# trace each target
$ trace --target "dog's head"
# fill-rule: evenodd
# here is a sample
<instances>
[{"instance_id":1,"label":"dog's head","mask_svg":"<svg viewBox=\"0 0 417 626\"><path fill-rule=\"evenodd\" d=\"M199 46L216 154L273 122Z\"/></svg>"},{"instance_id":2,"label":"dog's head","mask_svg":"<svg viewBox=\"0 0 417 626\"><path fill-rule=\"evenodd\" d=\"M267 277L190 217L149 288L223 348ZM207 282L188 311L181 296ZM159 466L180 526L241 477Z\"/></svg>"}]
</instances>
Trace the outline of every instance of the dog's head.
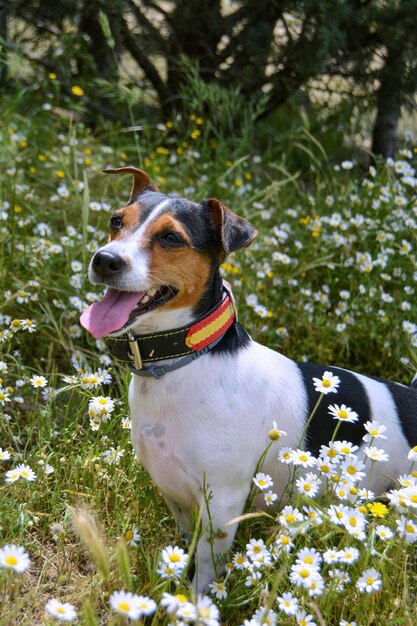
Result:
<instances>
[{"instance_id":1,"label":"dog's head","mask_svg":"<svg viewBox=\"0 0 417 626\"><path fill-rule=\"evenodd\" d=\"M210 278L229 253L249 245L258 232L250 223L236 215L215 198L204 200L198 204L183 198L171 197L159 192L148 174L134 167L124 167L105 171L105 173L131 173L135 177L130 199L127 205L115 211L109 221L109 241L94 254L89 267L89 278L92 283L103 283L109 287L103 300L92 305L81 316L81 324L96 338L112 333L124 332L155 313L184 309L193 310L201 300Z\"/></svg>"}]
</instances>

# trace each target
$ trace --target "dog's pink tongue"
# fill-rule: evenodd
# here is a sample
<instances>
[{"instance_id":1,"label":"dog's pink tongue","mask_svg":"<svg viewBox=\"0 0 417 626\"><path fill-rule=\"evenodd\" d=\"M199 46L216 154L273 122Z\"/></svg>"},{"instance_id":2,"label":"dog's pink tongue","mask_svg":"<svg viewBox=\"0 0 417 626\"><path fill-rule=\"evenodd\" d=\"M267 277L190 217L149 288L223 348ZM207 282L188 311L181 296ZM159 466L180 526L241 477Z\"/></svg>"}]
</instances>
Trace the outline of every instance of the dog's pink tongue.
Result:
<instances>
[{"instance_id":1,"label":"dog's pink tongue","mask_svg":"<svg viewBox=\"0 0 417 626\"><path fill-rule=\"evenodd\" d=\"M83 327L92 334L95 339L100 338L112 332L120 329L128 320L131 312L145 295L145 292L128 292L115 290L109 288L102 300L94 303L85 310L80 317L80 322Z\"/></svg>"}]
</instances>

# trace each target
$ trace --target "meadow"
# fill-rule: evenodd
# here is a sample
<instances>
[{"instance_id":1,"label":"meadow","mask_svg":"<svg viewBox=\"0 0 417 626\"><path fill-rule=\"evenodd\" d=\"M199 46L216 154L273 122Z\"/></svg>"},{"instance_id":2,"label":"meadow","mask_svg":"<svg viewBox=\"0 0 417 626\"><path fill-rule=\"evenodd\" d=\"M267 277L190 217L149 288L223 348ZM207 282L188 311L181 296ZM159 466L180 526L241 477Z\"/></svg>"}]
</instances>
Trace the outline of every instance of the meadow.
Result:
<instances>
[{"instance_id":1,"label":"meadow","mask_svg":"<svg viewBox=\"0 0 417 626\"><path fill-rule=\"evenodd\" d=\"M415 546L417 539L417 448L409 452L409 471L384 498L376 498L365 485L375 463L390 463L383 451L385 434L377 422L368 425L365 453L334 439L317 460L284 447L277 456L292 492L290 503L283 508L270 480L259 466L252 493L264 492L268 514L260 514L251 504L240 526L225 576L214 582L206 596L194 596L187 576L199 530L189 546L179 535L161 496L132 450L126 392L130 373L110 360L103 342L89 339L78 323L80 312L101 293L88 283L86 269L92 253L106 240L109 212L128 201L131 178L102 176L102 168L132 164L144 168L162 190L199 200L213 195L256 225L260 234L250 249L230 257L223 267L224 276L232 284L241 319L254 338L292 358L337 365L409 384L416 371L417 324L416 285L417 179L415 175L416 147L404 143L396 159L365 166L353 160L332 161L316 138L301 127L295 140L303 159L298 166L278 152L257 153L249 139L233 142L208 134L205 117L196 111L179 130L175 120L128 134L113 126L95 133L47 103L33 106L30 116L21 116L11 102L3 106L0 136L0 294L0 626L54 624L64 621L86 625L138 623L150 624L352 626L417 624ZM270 431L271 447L285 441L278 416ZM309 468L304 480L296 472L299 467Z\"/></svg>"}]
</instances>

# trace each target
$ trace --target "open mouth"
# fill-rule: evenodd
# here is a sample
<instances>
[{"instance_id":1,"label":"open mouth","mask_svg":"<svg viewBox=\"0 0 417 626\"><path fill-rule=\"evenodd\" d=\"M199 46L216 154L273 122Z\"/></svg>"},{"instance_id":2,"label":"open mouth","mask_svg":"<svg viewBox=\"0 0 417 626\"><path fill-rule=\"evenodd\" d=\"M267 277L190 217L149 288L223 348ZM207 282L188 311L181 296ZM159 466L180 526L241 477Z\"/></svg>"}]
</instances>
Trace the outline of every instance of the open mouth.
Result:
<instances>
[{"instance_id":1,"label":"open mouth","mask_svg":"<svg viewBox=\"0 0 417 626\"><path fill-rule=\"evenodd\" d=\"M129 322L134 318L142 314L165 304L178 294L178 290L173 287L167 286L160 287L152 287L147 291L144 294L140 299L137 304L131 312L128 321Z\"/></svg>"},{"instance_id":2,"label":"open mouth","mask_svg":"<svg viewBox=\"0 0 417 626\"><path fill-rule=\"evenodd\" d=\"M130 324L138 317L165 304L177 295L178 290L170 286L165 286L155 287L155 286L146 291L138 292L123 291L110 288L109 287L103 299L90 305L82 314L80 318L81 325L96 338L100 338L117 331L123 330L126 326Z\"/></svg>"}]
</instances>

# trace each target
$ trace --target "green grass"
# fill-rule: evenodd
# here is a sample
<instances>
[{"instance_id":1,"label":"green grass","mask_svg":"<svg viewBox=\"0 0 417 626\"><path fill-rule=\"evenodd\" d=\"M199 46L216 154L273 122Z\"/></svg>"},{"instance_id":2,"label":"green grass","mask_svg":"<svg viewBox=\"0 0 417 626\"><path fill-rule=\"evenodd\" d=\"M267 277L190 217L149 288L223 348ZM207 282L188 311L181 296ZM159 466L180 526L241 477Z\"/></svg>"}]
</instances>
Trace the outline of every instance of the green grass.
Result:
<instances>
[{"instance_id":1,"label":"green grass","mask_svg":"<svg viewBox=\"0 0 417 626\"><path fill-rule=\"evenodd\" d=\"M164 192L176 191L197 200L214 195L255 224L261 233L252 248L227 260L223 274L233 285L242 321L255 338L290 357L340 365L364 372L408 382L415 369L415 333L405 332L403 323L417 320L415 296L417 200L414 187L401 180L401 162L413 164L414 152L398 158L395 166L379 165L374 173L364 175L355 167L336 171L317 141L302 131L296 141L311 165L304 171L286 171L285 156L252 154L247 144L230 148L220 137L215 145L205 133L205 119L195 114L184 137L174 128L149 128L135 139L112 128L95 138L84 127L35 106L30 118L21 118L12 107L5 109L0 137L0 275L1 387L10 397L0 413L0 446L11 453L11 460L0 460L0 547L10 543L26 548L32 563L23 575L0 569L0 625L55 623L43 610L50 597L75 604L81 624L119 624L124 620L109 609L108 599L113 590L125 589L160 600L163 591L180 592L193 599L186 574L178 587L156 573L162 549L169 545L184 545L157 490L131 449L129 430L122 425L129 412L126 402L127 371L110 363L101 342L91 341L78 325L79 309L94 297L85 269L94 247L105 241L108 212L127 201L131 180L100 175L105 166L142 165ZM329 519L328 506L339 501L330 487L318 500L295 494L292 504L299 508L311 504L324 514L322 526L294 525L289 529L295 548L261 569L262 577L252 588L244 585L249 572L232 568L227 575L228 598L216 601L224 624L239 625L261 607L278 612L276 597L291 591L317 624L337 625L343 620L366 624L416 624L415 604L416 574L414 546L395 531L400 512L390 506L384 519L373 515L366 502L366 539L359 541ZM321 568L325 586L323 594L311 598L305 589L292 585L289 575L297 554L304 546L323 552L335 545L338 549L353 545L360 550L360 558L352 565L336 565L350 574L350 581L339 591L327 564ZM233 551L245 551L250 538L263 539L271 552L277 537L287 532L274 511L270 518L254 516L242 521ZM115 400L115 409L96 431L91 428L88 412L89 400L99 394ZM382 591L361 594L355 584L365 568L374 567L382 577ZM20 463L28 464L36 474L34 482L5 483L6 472ZM109 384L90 387L82 378L101 367L112 377ZM395 536L384 544L374 532L381 521L393 529ZM47 388L34 388L28 381L39 374L47 378ZM166 624L170 621L162 608L147 623ZM33 319L37 330L30 334L17 320ZM135 524L141 537L136 547L128 545ZM296 624L296 618L279 612L279 624ZM106 451L123 453L116 463L105 460ZM92 211L90 202L105 203L110 207ZM415 508L409 506L406 518L413 522ZM49 475L43 471L47 463L55 470Z\"/></svg>"}]
</instances>

